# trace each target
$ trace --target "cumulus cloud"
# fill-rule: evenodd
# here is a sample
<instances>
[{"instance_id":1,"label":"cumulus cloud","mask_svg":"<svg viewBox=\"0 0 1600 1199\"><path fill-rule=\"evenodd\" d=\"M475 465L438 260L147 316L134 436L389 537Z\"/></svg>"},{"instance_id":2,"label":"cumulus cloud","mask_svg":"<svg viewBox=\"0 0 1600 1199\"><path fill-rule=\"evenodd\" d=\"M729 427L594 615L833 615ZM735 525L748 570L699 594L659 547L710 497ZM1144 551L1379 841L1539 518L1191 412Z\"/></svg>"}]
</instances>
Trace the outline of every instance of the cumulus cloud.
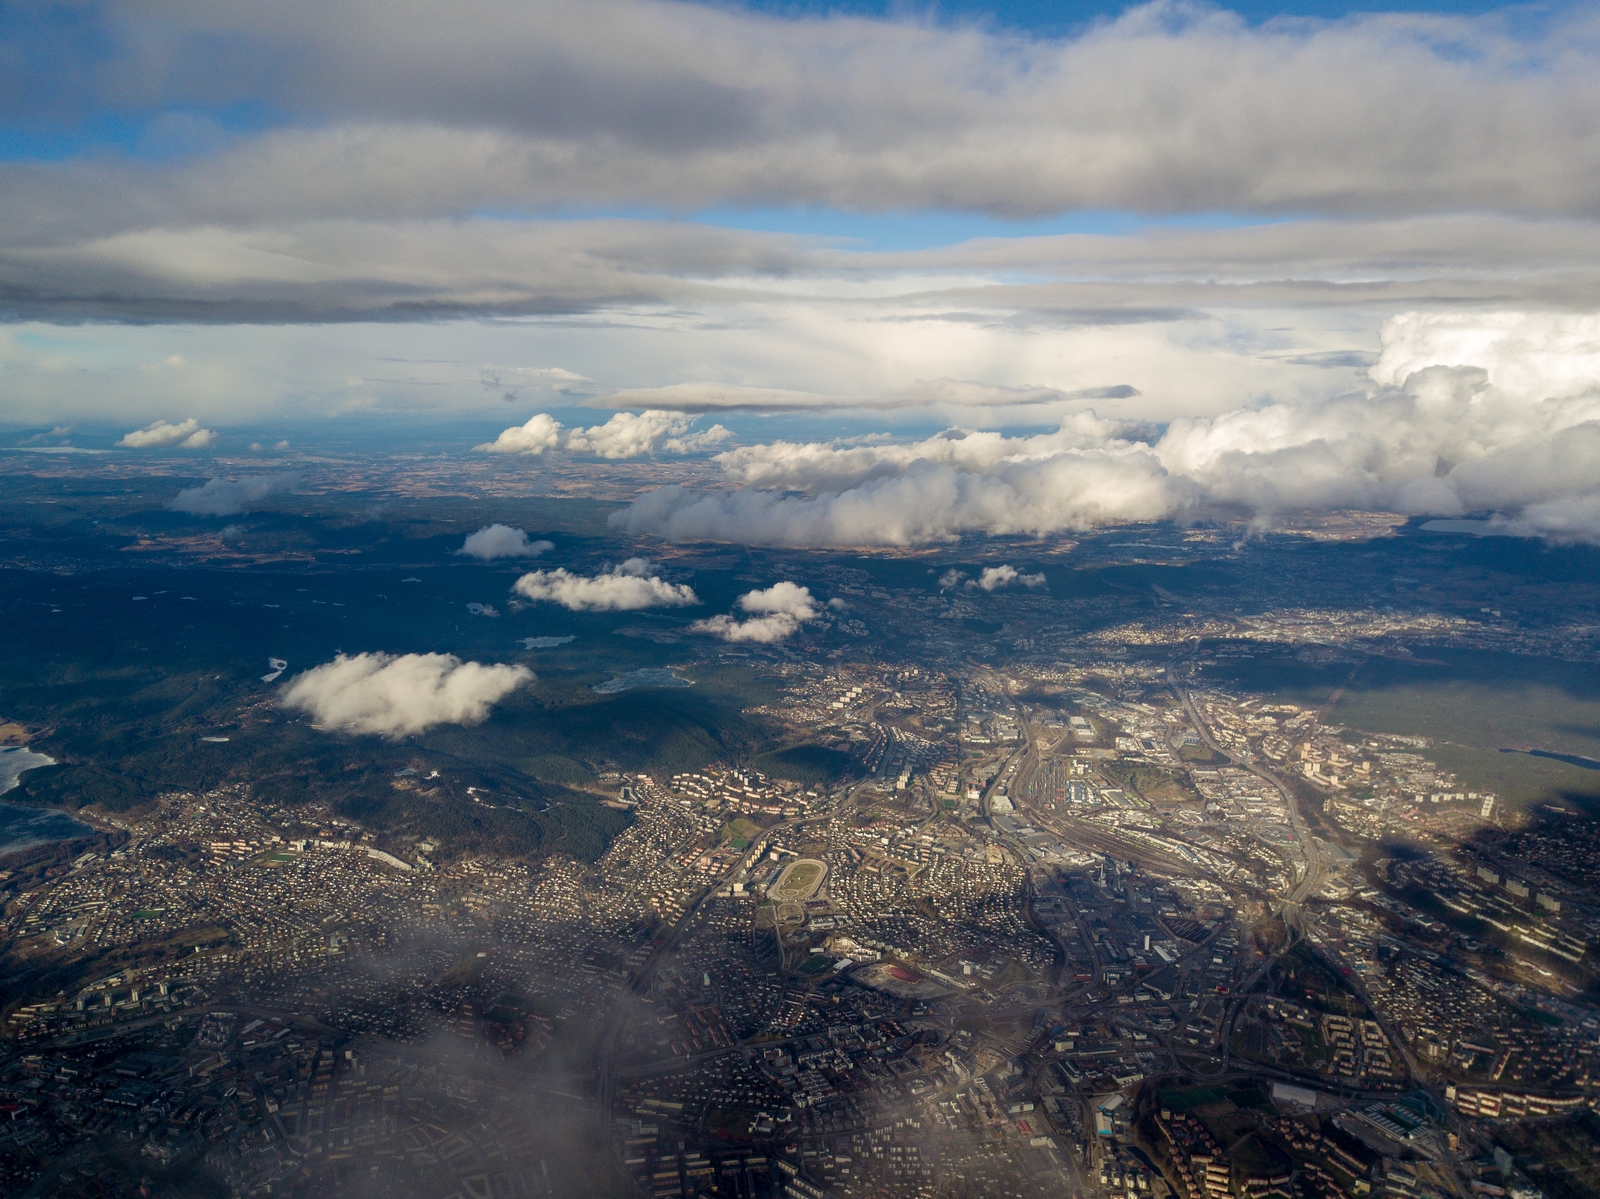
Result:
<instances>
[{"instance_id":1,"label":"cumulus cloud","mask_svg":"<svg viewBox=\"0 0 1600 1199\"><path fill-rule=\"evenodd\" d=\"M512 588L515 593L529 600L556 603L572 611L624 611L658 607L692 606L701 602L689 585L671 583L650 572L650 564L646 559L635 558L594 576L572 574L564 568L534 571L519 578Z\"/></svg>"},{"instance_id":2,"label":"cumulus cloud","mask_svg":"<svg viewBox=\"0 0 1600 1199\"><path fill-rule=\"evenodd\" d=\"M476 724L485 720L493 704L534 679L531 670L521 665L466 663L452 655L434 653L397 656L379 652L337 656L333 661L303 672L284 687L280 701L285 707L307 713L319 724L361 734L376 734L393 738L416 733L440 724Z\"/></svg>"},{"instance_id":3,"label":"cumulus cloud","mask_svg":"<svg viewBox=\"0 0 1600 1199\"><path fill-rule=\"evenodd\" d=\"M689 433L694 418L680 413L648 409L644 413L618 412L602 425L568 429L547 414L536 414L523 425L505 429L495 441L473 447L478 451L536 456L555 451L613 459L637 457L660 452L683 454L701 452L727 441L732 434L720 424L698 433Z\"/></svg>"},{"instance_id":4,"label":"cumulus cloud","mask_svg":"<svg viewBox=\"0 0 1600 1199\"><path fill-rule=\"evenodd\" d=\"M533 415L524 425L511 427L502 431L494 442L476 445L473 450L482 452L537 455L562 448L564 427L546 413Z\"/></svg>"},{"instance_id":5,"label":"cumulus cloud","mask_svg":"<svg viewBox=\"0 0 1600 1199\"><path fill-rule=\"evenodd\" d=\"M808 588L789 581L781 581L766 589L752 591L740 597L737 603L738 607L747 612L763 614L786 614L803 621L812 619L816 616L815 602Z\"/></svg>"},{"instance_id":6,"label":"cumulus cloud","mask_svg":"<svg viewBox=\"0 0 1600 1199\"><path fill-rule=\"evenodd\" d=\"M201 486L182 490L167 504L170 509L195 515L216 516L234 515L248 510L269 496L291 492L298 483L298 476L293 474L245 477L235 480L212 478Z\"/></svg>"},{"instance_id":7,"label":"cumulus cloud","mask_svg":"<svg viewBox=\"0 0 1600 1199\"><path fill-rule=\"evenodd\" d=\"M996 567L986 567L977 579L970 582L969 586L980 588L986 592L993 592L1016 584L1030 589L1045 586L1046 580L1042 573L1030 574L1019 573L1011 564L1003 564Z\"/></svg>"},{"instance_id":8,"label":"cumulus cloud","mask_svg":"<svg viewBox=\"0 0 1600 1199\"><path fill-rule=\"evenodd\" d=\"M746 489L706 493L673 486L646 493L610 518L616 527L680 540L715 540L759 544L835 547L920 544L952 539L966 532L1033 534L1085 528L1113 521L1158 519L1183 509L1193 488L1168 475L1146 445L1112 439L1104 446L1035 453L1030 445L1035 439L957 432L913 447L847 447L782 445L770 460L746 455L730 463L730 473L758 476L764 483ZM763 487L795 487L801 461L814 463L817 491L801 495ZM970 455L959 452L963 441L979 442Z\"/></svg>"},{"instance_id":9,"label":"cumulus cloud","mask_svg":"<svg viewBox=\"0 0 1600 1199\"><path fill-rule=\"evenodd\" d=\"M910 445L779 442L729 451L716 459L739 489L707 493L672 487L647 493L611 519L621 528L671 537L791 545L896 545L948 540L967 532L1040 535L1113 523L1252 510L1350 507L1444 516L1493 510L1553 537L1600 539L1600 528L1585 525L1600 485L1592 464L1600 459L1600 317L1507 313L1478 321L1471 317L1400 316L1386 323L1371 387L1321 402L1256 404L1211 417L1176 419L1162 433L1083 412L1052 433L1024 437L956 430Z\"/></svg>"},{"instance_id":10,"label":"cumulus cloud","mask_svg":"<svg viewBox=\"0 0 1600 1199\"><path fill-rule=\"evenodd\" d=\"M479 529L468 536L455 554L483 560L520 557L537 557L554 548L554 543L547 540L531 541L526 531L497 523Z\"/></svg>"},{"instance_id":11,"label":"cumulus cloud","mask_svg":"<svg viewBox=\"0 0 1600 1199\"><path fill-rule=\"evenodd\" d=\"M948 569L939 577L938 582L939 587L946 590L956 588L966 576L962 571L953 567Z\"/></svg>"},{"instance_id":12,"label":"cumulus cloud","mask_svg":"<svg viewBox=\"0 0 1600 1199\"><path fill-rule=\"evenodd\" d=\"M157 420L140 429L128 432L117 442L119 446L130 448L164 448L175 447L189 449L207 448L215 442L218 436L215 431L203 428L195 417L191 417L175 425L165 420Z\"/></svg>"},{"instance_id":13,"label":"cumulus cloud","mask_svg":"<svg viewBox=\"0 0 1600 1199\"><path fill-rule=\"evenodd\" d=\"M731 642L773 643L787 638L797 632L802 622L814 619L818 610L809 589L789 581L780 581L769 588L749 592L739 598L736 605L742 610L756 615L741 621L723 613L693 623L690 631L705 632Z\"/></svg>"}]
</instances>

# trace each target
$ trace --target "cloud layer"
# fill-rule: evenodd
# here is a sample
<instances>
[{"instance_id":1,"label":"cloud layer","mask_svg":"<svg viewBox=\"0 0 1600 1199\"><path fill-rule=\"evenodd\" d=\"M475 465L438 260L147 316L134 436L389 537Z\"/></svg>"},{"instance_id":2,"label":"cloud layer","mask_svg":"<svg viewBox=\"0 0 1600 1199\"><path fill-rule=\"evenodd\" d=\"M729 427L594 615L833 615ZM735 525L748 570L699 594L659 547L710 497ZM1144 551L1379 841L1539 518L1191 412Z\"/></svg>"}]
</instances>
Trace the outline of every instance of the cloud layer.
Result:
<instances>
[{"instance_id":1,"label":"cloud layer","mask_svg":"<svg viewBox=\"0 0 1600 1199\"><path fill-rule=\"evenodd\" d=\"M291 473L267 476L249 476L234 480L215 478L198 487L181 490L168 505L170 509L195 515L214 516L234 515L251 509L261 501L273 495L289 493L297 486L300 477Z\"/></svg>"},{"instance_id":2,"label":"cloud layer","mask_svg":"<svg viewBox=\"0 0 1600 1199\"><path fill-rule=\"evenodd\" d=\"M280 701L285 707L307 713L319 724L359 734L376 734L391 738L418 733L440 724L476 724L486 719L493 704L534 679L531 670L521 665L467 663L449 654L408 654L364 653L351 656L340 654L332 662L307 670L284 687Z\"/></svg>"},{"instance_id":3,"label":"cloud layer","mask_svg":"<svg viewBox=\"0 0 1600 1199\"><path fill-rule=\"evenodd\" d=\"M554 548L554 544L548 540L530 541L526 531L497 523L479 529L468 536L455 554L483 560L523 557L537 557Z\"/></svg>"},{"instance_id":4,"label":"cloud layer","mask_svg":"<svg viewBox=\"0 0 1600 1199\"><path fill-rule=\"evenodd\" d=\"M752 591L740 597L736 605L743 611L756 614L740 621L724 613L692 623L691 631L708 633L730 642L772 643L786 639L799 630L802 622L814 619L818 615L815 602L808 588L789 581L781 581L766 589Z\"/></svg>"},{"instance_id":5,"label":"cloud layer","mask_svg":"<svg viewBox=\"0 0 1600 1199\"><path fill-rule=\"evenodd\" d=\"M379 0L328 9L301 1L260 8L228 1L164 10L159 20L115 7L86 10L72 34L42 22L9 46L10 106L35 120L108 107L144 113L245 104L284 114L281 127L236 138L215 126L175 168L157 175L125 167L102 220L140 221L154 194L199 224L265 215L452 211L656 203L690 208L721 203L831 205L885 210L939 206L1023 215L1067 209L1394 212L1431 208L1593 212L1598 133L1579 115L1596 109L1592 11L1576 5L1520 36L1499 19L1385 14L1250 26L1232 13L1174 2L1149 4L1066 39L846 17L788 20L727 8L638 0L518 5L482 0L397 17ZM49 187L63 172L33 172L23 183Z\"/></svg>"},{"instance_id":6,"label":"cloud layer","mask_svg":"<svg viewBox=\"0 0 1600 1199\"><path fill-rule=\"evenodd\" d=\"M717 459L740 488L708 494L671 486L647 494L611 519L620 528L678 539L707 539L785 545L899 545L948 540L968 532L1041 535L1119 522L1308 508L1358 508L1447 516L1490 510L1555 539L1600 541L1600 525L1590 525L1600 485L1600 317L1510 314L1488 318L1412 314L1388 321L1370 388L1312 404L1271 403L1172 422L1160 436L1138 425L1079 413L1052 433L1029 437L954 430L912 445L769 444L730 451Z\"/></svg>"},{"instance_id":7,"label":"cloud layer","mask_svg":"<svg viewBox=\"0 0 1600 1199\"><path fill-rule=\"evenodd\" d=\"M637 457L660 452L677 454L696 453L716 447L732 436L721 424L695 434L688 433L695 419L677 412L649 410L642 413L618 412L602 425L568 429L547 414L536 414L523 425L506 428L495 441L473 447L481 452L538 456L553 451L615 459Z\"/></svg>"},{"instance_id":8,"label":"cloud layer","mask_svg":"<svg viewBox=\"0 0 1600 1199\"><path fill-rule=\"evenodd\" d=\"M1242 271L1269 290L1310 293L1310 275L1373 281L1439 281L1416 265L1432 257L1457 276L1459 259L1558 263L1547 289L1592 284L1600 154L1600 57L1593 6L1563 6L1537 20L1384 13L1250 25L1231 13L1175 0L1145 5L1061 39L925 20L783 19L730 7L638 0L520 5L488 0L395 12L379 0L328 8L291 0L264 13L238 0L198 6L90 6L17 22L0 48L0 115L26 134L106 121L143 131L140 147L89 145L80 155L0 165L0 307L21 317L200 321L404 320L471 313L549 314L705 302L731 288L783 292L791 268L855 257L802 239L660 221L492 220L478 214L793 207L880 213L931 210L1027 218L1075 211L1319 216L1336 223L1281 235L1191 233L1147 239L1061 239L1053 247L966 246L966 265L1010 259L1083 283L1061 307L1098 311L1094 287L1210 241L1219 270L1168 276L1223 281ZM244 132L205 113L245 111L272 115ZM1396 225L1462 211L1487 215L1401 231ZM901 254L882 266L926 270L930 255ZM1299 257L1309 270L1270 270L1261 257ZM1508 300L1480 277L1459 288ZM1550 251L1561 240L1579 248L1564 261ZM779 391L791 384L727 379Z\"/></svg>"},{"instance_id":9,"label":"cloud layer","mask_svg":"<svg viewBox=\"0 0 1600 1199\"><path fill-rule=\"evenodd\" d=\"M532 601L556 603L572 611L622 611L661 607L691 606L701 602L689 585L671 583L650 572L650 562L636 558L594 576L576 575L563 568L530 572L517 580L513 587L515 594Z\"/></svg>"}]
</instances>

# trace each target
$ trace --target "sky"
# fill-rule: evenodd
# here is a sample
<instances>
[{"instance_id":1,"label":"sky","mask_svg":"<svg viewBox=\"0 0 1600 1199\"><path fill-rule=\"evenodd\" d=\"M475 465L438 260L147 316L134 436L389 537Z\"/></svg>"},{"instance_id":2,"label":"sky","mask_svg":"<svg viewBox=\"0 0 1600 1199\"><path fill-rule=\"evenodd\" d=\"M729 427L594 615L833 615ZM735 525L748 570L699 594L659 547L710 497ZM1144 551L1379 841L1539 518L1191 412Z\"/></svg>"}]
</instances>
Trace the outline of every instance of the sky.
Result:
<instances>
[{"instance_id":1,"label":"sky","mask_svg":"<svg viewBox=\"0 0 1600 1199\"><path fill-rule=\"evenodd\" d=\"M1092 413L1102 438L1071 453L1152 453L1166 483L1159 503L1049 506L1017 527L1199 511L1216 502L1396 504L1431 451L1430 478L1529 447L1489 429L1479 443L1444 444L1465 417L1418 398L1428 370L1456 371L1466 411L1515 411L1518 436L1558 444L1586 429L1600 373L1600 14L1592 4L1499 5L1422 0L1391 10L1307 0L1222 7L1200 3L696 4L641 0L286 3L18 3L0 8L0 430L68 442L90 428L132 435L121 448L223 452L278 425L361 418L393 428L504 427L481 453L673 455L794 444L795 414L817 414L810 438L875 429L906 443L935 428L1037 433ZM1157 444L1198 420L1267 439L1216 451L1247 476L1271 454L1316 443L1341 463L1337 488L1206 482ZM1590 499L1590 491L1414 486L1406 503L1524 521L1534 505ZM1347 399L1384 429L1329 427ZM827 521L794 539L847 536ZM960 480L998 467L945 464ZM742 537L731 516L706 528ZM616 410L645 423L607 425Z\"/></svg>"}]
</instances>

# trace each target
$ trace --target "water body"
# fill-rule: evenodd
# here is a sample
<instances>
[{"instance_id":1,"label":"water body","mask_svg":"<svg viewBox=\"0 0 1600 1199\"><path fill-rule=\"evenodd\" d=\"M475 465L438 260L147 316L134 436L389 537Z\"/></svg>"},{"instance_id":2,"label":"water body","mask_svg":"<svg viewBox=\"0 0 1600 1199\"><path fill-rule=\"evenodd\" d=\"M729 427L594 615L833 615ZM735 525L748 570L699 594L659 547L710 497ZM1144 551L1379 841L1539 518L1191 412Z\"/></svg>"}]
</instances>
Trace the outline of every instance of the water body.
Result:
<instances>
[{"instance_id":1,"label":"water body","mask_svg":"<svg viewBox=\"0 0 1600 1199\"><path fill-rule=\"evenodd\" d=\"M1523 753L1531 756L1554 760L1577 766L1584 769L1595 770L1600 770L1600 760L1584 756L1537 749L1529 750L1520 750L1509 748L1501 748L1499 752L1508 754Z\"/></svg>"},{"instance_id":2,"label":"water body","mask_svg":"<svg viewBox=\"0 0 1600 1199\"><path fill-rule=\"evenodd\" d=\"M0 801L0 855L43 843L66 840L92 832L91 828L59 810L34 808ZM53 764L55 760L22 747L0 748L0 795L18 785L20 774L28 770Z\"/></svg>"},{"instance_id":3,"label":"water body","mask_svg":"<svg viewBox=\"0 0 1600 1199\"><path fill-rule=\"evenodd\" d=\"M1442 533L1458 533L1481 537L1488 536L1512 537L1526 536L1526 532L1520 532L1504 521L1497 522L1486 520L1460 519L1437 519L1426 522L1420 526L1423 531Z\"/></svg>"},{"instance_id":4,"label":"water body","mask_svg":"<svg viewBox=\"0 0 1600 1199\"><path fill-rule=\"evenodd\" d=\"M591 689L595 692L603 694L611 694L638 687L681 688L692 686L692 681L676 675L669 669L653 668L642 668L596 685Z\"/></svg>"}]
</instances>

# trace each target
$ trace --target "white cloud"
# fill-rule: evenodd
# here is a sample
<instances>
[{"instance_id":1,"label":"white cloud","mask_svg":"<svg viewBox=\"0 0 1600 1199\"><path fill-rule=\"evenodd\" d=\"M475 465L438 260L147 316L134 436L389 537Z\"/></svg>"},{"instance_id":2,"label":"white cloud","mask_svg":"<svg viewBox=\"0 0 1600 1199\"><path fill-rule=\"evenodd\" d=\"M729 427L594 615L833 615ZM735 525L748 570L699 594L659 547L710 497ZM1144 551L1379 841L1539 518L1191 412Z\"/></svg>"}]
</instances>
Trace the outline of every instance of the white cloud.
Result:
<instances>
[{"instance_id":1,"label":"white cloud","mask_svg":"<svg viewBox=\"0 0 1600 1199\"><path fill-rule=\"evenodd\" d=\"M130 448L161 448L174 447L190 449L207 448L215 442L218 436L215 431L202 428L197 418L191 417L175 425L165 420L157 420L142 428L125 434L116 444Z\"/></svg>"},{"instance_id":2,"label":"white cloud","mask_svg":"<svg viewBox=\"0 0 1600 1199\"><path fill-rule=\"evenodd\" d=\"M563 568L536 571L522 576L512 587L515 593L529 600L552 602L574 611L623 611L659 607L679 607L699 604L699 599L688 585L671 583L651 573L648 560L636 558L592 577L573 574Z\"/></svg>"},{"instance_id":3,"label":"white cloud","mask_svg":"<svg viewBox=\"0 0 1600 1199\"><path fill-rule=\"evenodd\" d=\"M986 567L977 579L968 584L989 593L1015 584L1030 588L1045 586L1046 580L1042 573L1030 574L1020 573L1008 563L995 567Z\"/></svg>"},{"instance_id":4,"label":"white cloud","mask_svg":"<svg viewBox=\"0 0 1600 1199\"><path fill-rule=\"evenodd\" d=\"M911 445L773 444L732 450L717 459L741 489L708 494L670 487L646 494L611 519L622 528L680 539L710 539L788 545L889 545L948 540L967 532L1044 534L1114 523L1243 510L1350 507L1449 516L1492 510L1564 538L1600 539L1600 528L1585 525L1600 484L1592 465L1600 459L1600 317L1505 313L1483 319L1402 317L1388 322L1370 388L1320 402L1263 404L1174 421L1160 436L1136 425L1079 413L1054 433L1019 438L957 430Z\"/></svg>"},{"instance_id":5,"label":"white cloud","mask_svg":"<svg viewBox=\"0 0 1600 1199\"><path fill-rule=\"evenodd\" d=\"M1150 426L1138 422L1104 419L1089 410L1066 417L1055 432L1024 438L1012 438L996 432L954 428L915 443L871 442L792 443L783 441L735 449L718 455L715 460L729 478L747 486L776 489L835 490L897 475L919 464L942 465L965 471L986 471L1009 461L1043 460L1057 453L1112 448L1125 451L1154 435Z\"/></svg>"},{"instance_id":6,"label":"white cloud","mask_svg":"<svg viewBox=\"0 0 1600 1199\"><path fill-rule=\"evenodd\" d=\"M939 577L938 582L939 588L947 590L957 587L966 576L963 572L953 567L948 569Z\"/></svg>"},{"instance_id":7,"label":"white cloud","mask_svg":"<svg viewBox=\"0 0 1600 1199\"><path fill-rule=\"evenodd\" d=\"M690 627L690 631L706 633L730 642L774 643L786 639L800 629L800 622L787 613L775 613L740 621L726 614L720 614L694 622Z\"/></svg>"},{"instance_id":8,"label":"white cloud","mask_svg":"<svg viewBox=\"0 0 1600 1199\"><path fill-rule=\"evenodd\" d=\"M474 449L482 452L536 455L561 448L563 441L563 425L547 414L540 413L533 416L524 425L510 427L501 432L494 442L477 445Z\"/></svg>"},{"instance_id":9,"label":"white cloud","mask_svg":"<svg viewBox=\"0 0 1600 1199\"><path fill-rule=\"evenodd\" d=\"M747 612L766 614L782 613L802 621L814 619L816 615L815 601L808 588L789 581L781 581L766 589L748 592L737 601L738 607Z\"/></svg>"},{"instance_id":10,"label":"white cloud","mask_svg":"<svg viewBox=\"0 0 1600 1199\"><path fill-rule=\"evenodd\" d=\"M1569 496L1528 506L1515 519L1497 515L1488 522L1490 531L1525 537L1539 537L1557 544L1600 544L1600 491L1592 494Z\"/></svg>"},{"instance_id":11,"label":"white cloud","mask_svg":"<svg viewBox=\"0 0 1600 1199\"><path fill-rule=\"evenodd\" d=\"M1400 387L1410 375L1436 365L1468 365L1484 369L1490 385L1512 394L1543 399L1557 399L1592 392L1600 383L1600 317L1593 314L1416 312L1395 316L1385 323L1380 356L1369 373L1376 383Z\"/></svg>"},{"instance_id":12,"label":"white cloud","mask_svg":"<svg viewBox=\"0 0 1600 1199\"><path fill-rule=\"evenodd\" d=\"M282 475L245 477L235 480L212 478L202 486L181 490L168 505L170 509L195 515L220 516L234 515L247 510L269 496L291 492L298 483L298 475Z\"/></svg>"},{"instance_id":13,"label":"white cloud","mask_svg":"<svg viewBox=\"0 0 1600 1199\"><path fill-rule=\"evenodd\" d=\"M689 433L694 419L681 413L648 410L640 414L618 412L602 425L585 428L567 429L547 414L536 414L523 425L505 429L495 441L473 447L481 452L538 455L555 450L616 460L661 452L680 454L702 452L728 440L732 434L720 424L698 433Z\"/></svg>"},{"instance_id":14,"label":"white cloud","mask_svg":"<svg viewBox=\"0 0 1600 1199\"><path fill-rule=\"evenodd\" d=\"M815 618L818 612L809 589L789 581L780 581L769 588L749 592L739 598L737 607L756 616L741 621L723 613L693 623L690 631L705 632L731 642L773 643L787 638L799 630L801 623Z\"/></svg>"},{"instance_id":15,"label":"white cloud","mask_svg":"<svg viewBox=\"0 0 1600 1199\"><path fill-rule=\"evenodd\" d=\"M479 529L468 536L455 554L485 560L513 557L537 557L554 548L554 544L548 540L530 541L526 531L497 523Z\"/></svg>"},{"instance_id":16,"label":"white cloud","mask_svg":"<svg viewBox=\"0 0 1600 1199\"><path fill-rule=\"evenodd\" d=\"M1087 528L1112 521L1160 519L1184 508L1188 487L1170 477L1146 448L1064 452L1040 461L1005 461L982 473L919 460L899 473L872 479L841 491L799 496L755 489L715 493L693 492L674 486L647 493L610 518L614 525L636 533L651 533L677 540L721 540L757 544L842 547L921 544L952 539L964 532L1035 534Z\"/></svg>"},{"instance_id":17,"label":"white cloud","mask_svg":"<svg viewBox=\"0 0 1600 1199\"><path fill-rule=\"evenodd\" d=\"M485 720L493 704L534 679L531 670L521 665L468 663L448 654L408 654L364 653L351 656L340 654L332 662L307 670L286 684L280 701L285 707L307 713L319 724L361 734L377 734L392 738L416 733L440 724L476 724Z\"/></svg>"}]
</instances>

